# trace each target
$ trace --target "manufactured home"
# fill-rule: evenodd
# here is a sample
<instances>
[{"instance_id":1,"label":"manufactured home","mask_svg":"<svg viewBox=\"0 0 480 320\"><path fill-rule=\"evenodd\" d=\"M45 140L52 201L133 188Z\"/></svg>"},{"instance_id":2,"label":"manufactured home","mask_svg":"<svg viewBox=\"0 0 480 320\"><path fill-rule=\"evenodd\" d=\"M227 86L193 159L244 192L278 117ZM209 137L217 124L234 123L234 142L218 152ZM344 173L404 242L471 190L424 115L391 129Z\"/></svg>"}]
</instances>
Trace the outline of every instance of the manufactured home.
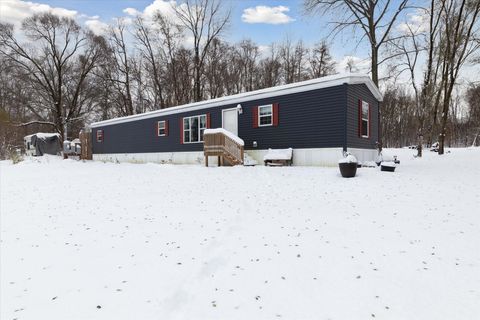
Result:
<instances>
[{"instance_id":1,"label":"manufactured home","mask_svg":"<svg viewBox=\"0 0 480 320\"><path fill-rule=\"evenodd\" d=\"M331 76L234 95L140 114L97 122L90 125L92 133L92 151L94 160L113 161L177 163L182 164L204 162L204 130L210 128L224 128L244 141L244 155L262 163L264 155L271 149L293 148L293 165L335 165L345 150L352 153L361 161L373 161L377 154L376 145L380 135L380 106L382 96L379 90L368 76L359 74L344 74Z\"/></svg>"}]
</instances>

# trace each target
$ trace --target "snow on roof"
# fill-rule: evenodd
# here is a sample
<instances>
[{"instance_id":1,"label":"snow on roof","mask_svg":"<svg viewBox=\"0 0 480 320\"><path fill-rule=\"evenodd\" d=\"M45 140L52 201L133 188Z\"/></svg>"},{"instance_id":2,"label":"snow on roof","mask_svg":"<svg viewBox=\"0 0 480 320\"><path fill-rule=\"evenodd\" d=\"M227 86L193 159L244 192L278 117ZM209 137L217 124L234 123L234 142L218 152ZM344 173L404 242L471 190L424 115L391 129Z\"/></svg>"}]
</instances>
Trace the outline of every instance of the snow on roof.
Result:
<instances>
[{"instance_id":1,"label":"snow on roof","mask_svg":"<svg viewBox=\"0 0 480 320\"><path fill-rule=\"evenodd\" d=\"M37 138L41 139L50 138L55 136L60 137L60 134L58 133L36 133Z\"/></svg>"},{"instance_id":2,"label":"snow on roof","mask_svg":"<svg viewBox=\"0 0 480 320\"><path fill-rule=\"evenodd\" d=\"M60 137L60 134L58 133L44 133L38 132L40 133L37 133L25 136L24 139L29 139L34 136L35 136L39 139L44 139L49 138L55 136Z\"/></svg>"},{"instance_id":3,"label":"snow on roof","mask_svg":"<svg viewBox=\"0 0 480 320\"><path fill-rule=\"evenodd\" d=\"M204 135L207 134L223 133L223 134L227 136L238 144L242 146L244 146L244 140L240 138L234 134L229 131L222 128L217 128L213 129L205 129L204 131Z\"/></svg>"},{"instance_id":4,"label":"snow on roof","mask_svg":"<svg viewBox=\"0 0 480 320\"><path fill-rule=\"evenodd\" d=\"M133 121L183 112L192 111L229 104L241 103L252 100L272 97L280 95L290 94L324 88L338 86L344 84L365 84L369 89L377 100L382 101L383 97L378 88L368 76L363 74L349 73L345 74L340 74L289 84L273 87L237 94L199 102L191 103L179 106L123 117L93 123L89 126L92 128Z\"/></svg>"}]
</instances>

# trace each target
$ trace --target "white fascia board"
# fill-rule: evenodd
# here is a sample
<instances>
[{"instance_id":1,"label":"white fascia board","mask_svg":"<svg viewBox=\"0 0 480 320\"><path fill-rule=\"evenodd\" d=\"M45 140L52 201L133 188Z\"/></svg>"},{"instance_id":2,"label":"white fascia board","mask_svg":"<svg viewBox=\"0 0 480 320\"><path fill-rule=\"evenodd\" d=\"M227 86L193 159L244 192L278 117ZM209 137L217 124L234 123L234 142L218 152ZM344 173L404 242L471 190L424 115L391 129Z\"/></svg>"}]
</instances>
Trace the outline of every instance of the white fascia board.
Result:
<instances>
[{"instance_id":1,"label":"white fascia board","mask_svg":"<svg viewBox=\"0 0 480 320\"><path fill-rule=\"evenodd\" d=\"M168 108L135 115L118 118L92 123L90 126L92 128L151 118L159 117L179 113L200 110L230 104L240 103L248 101L273 97L320 89L330 87L338 86L344 84L365 84L373 94L377 100L382 101L383 97L378 88L368 76L363 74L339 74L337 75L329 76L300 82L279 86L267 88L249 92L193 103Z\"/></svg>"}]
</instances>

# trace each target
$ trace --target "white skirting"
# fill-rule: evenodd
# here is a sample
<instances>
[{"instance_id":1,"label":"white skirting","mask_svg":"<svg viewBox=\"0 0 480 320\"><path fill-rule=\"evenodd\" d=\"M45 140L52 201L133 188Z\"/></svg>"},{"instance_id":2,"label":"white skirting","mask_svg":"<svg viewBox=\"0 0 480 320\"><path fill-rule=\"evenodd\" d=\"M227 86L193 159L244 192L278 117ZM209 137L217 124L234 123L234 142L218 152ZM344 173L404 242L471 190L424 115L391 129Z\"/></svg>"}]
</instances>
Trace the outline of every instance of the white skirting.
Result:
<instances>
[{"instance_id":1,"label":"white skirting","mask_svg":"<svg viewBox=\"0 0 480 320\"><path fill-rule=\"evenodd\" d=\"M342 148L311 148L307 149L293 149L293 165L302 166L333 166L337 165L338 161L342 156L343 153ZM264 155L269 151L267 150L247 150L248 154L253 158L260 164L264 163L263 159Z\"/></svg>"},{"instance_id":2,"label":"white skirting","mask_svg":"<svg viewBox=\"0 0 480 320\"><path fill-rule=\"evenodd\" d=\"M347 151L354 155L360 163L362 163L368 161L374 161L376 160L378 155L378 151L375 149L364 149L352 148L348 148Z\"/></svg>"},{"instance_id":3,"label":"white skirting","mask_svg":"<svg viewBox=\"0 0 480 320\"><path fill-rule=\"evenodd\" d=\"M111 154L93 154L93 160L99 161L116 162L145 163L151 162L156 163L189 164L204 164L204 156L202 151L198 152L174 152L152 153L133 153ZM293 165L304 166L336 166L343 153L343 149L341 148L322 148L300 149L293 149ZM349 148L348 151L355 155L360 162L367 161L373 161L376 159L377 151L373 149L357 149ZM257 161L259 165L263 165L263 157L269 150L247 150L246 152L249 156ZM213 166L217 166L217 157L209 157L209 165Z\"/></svg>"},{"instance_id":4,"label":"white skirting","mask_svg":"<svg viewBox=\"0 0 480 320\"><path fill-rule=\"evenodd\" d=\"M118 162L141 163L160 163L183 164L204 164L204 156L202 151L198 152L169 152L147 153L136 153L102 154L93 154L93 160L97 161Z\"/></svg>"}]
</instances>

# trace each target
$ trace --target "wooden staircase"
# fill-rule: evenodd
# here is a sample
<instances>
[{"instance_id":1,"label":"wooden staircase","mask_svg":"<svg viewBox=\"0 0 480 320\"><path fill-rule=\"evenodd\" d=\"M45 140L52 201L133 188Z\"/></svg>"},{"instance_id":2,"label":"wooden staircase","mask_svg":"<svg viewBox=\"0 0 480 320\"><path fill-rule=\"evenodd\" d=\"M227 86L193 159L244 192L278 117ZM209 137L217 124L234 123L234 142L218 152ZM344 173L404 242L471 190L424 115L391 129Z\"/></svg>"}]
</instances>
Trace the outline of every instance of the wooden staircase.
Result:
<instances>
[{"instance_id":1,"label":"wooden staircase","mask_svg":"<svg viewBox=\"0 0 480 320\"><path fill-rule=\"evenodd\" d=\"M204 141L204 148L205 164L208 168L208 160L209 156L217 156L219 166L222 166L226 164L235 165L242 165L244 161L244 146L233 139L227 134L220 130L217 132L211 133L205 132L203 137Z\"/></svg>"}]
</instances>

